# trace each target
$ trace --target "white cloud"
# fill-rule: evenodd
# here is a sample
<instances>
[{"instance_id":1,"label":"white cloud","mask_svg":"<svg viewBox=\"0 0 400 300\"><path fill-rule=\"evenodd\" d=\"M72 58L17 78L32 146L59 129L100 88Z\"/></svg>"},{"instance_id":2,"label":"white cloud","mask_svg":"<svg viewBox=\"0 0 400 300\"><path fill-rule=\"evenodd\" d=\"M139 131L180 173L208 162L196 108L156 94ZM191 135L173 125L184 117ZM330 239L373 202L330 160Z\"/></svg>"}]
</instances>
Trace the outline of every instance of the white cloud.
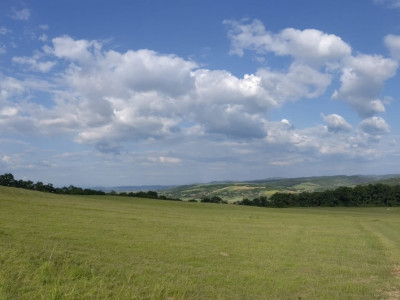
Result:
<instances>
[{"instance_id":1,"label":"white cloud","mask_svg":"<svg viewBox=\"0 0 400 300\"><path fill-rule=\"evenodd\" d=\"M261 78L256 75L246 75L242 78L238 78L225 71L214 71L198 68L197 64L173 55L164 55L148 50L128 51L124 53L113 51L103 51L99 42L82 40L76 41L66 36L53 39L53 47L45 47L46 53L66 60L71 63L62 77L70 92L57 98L55 107L41 116L37 123L40 128L69 128L77 132L77 141L94 145L104 151L117 151L123 142L151 139L165 139L171 136L191 134L218 134L222 136L247 139L252 138L261 138L265 136L265 112L278 104L261 84ZM299 87L303 84L307 85L311 79L299 79L306 83L296 83ZM305 93L310 96L314 93L305 88ZM181 124L192 124L182 128ZM296 75L301 75L298 70Z\"/></svg>"},{"instance_id":2,"label":"white cloud","mask_svg":"<svg viewBox=\"0 0 400 300\"><path fill-rule=\"evenodd\" d=\"M17 115L18 113L18 109L15 107L5 106L7 107L3 107L0 111L0 115L4 117L12 117Z\"/></svg>"},{"instance_id":3,"label":"white cloud","mask_svg":"<svg viewBox=\"0 0 400 300\"><path fill-rule=\"evenodd\" d=\"M321 115L323 119L327 124L329 132L330 131L335 133L345 131L345 132L349 131L353 128L352 127L342 116L335 114L331 114L326 116L323 114Z\"/></svg>"},{"instance_id":4,"label":"white cloud","mask_svg":"<svg viewBox=\"0 0 400 300\"><path fill-rule=\"evenodd\" d=\"M355 159L359 160L370 159L372 155L379 156L379 152L376 148L377 143L381 138L380 134L386 133L388 129L387 125L383 119L375 117L368 119L360 125L360 131L354 131L351 126L339 115L332 114L328 116L324 116L328 126L319 126L302 129L296 129L288 120L284 119L280 122L267 122L267 129L268 133L265 139L271 148L269 153L273 154L270 164L277 166L283 166L301 162L307 160L317 160L321 159L325 160L334 159ZM280 153L285 159L280 158L279 154Z\"/></svg>"},{"instance_id":5,"label":"white cloud","mask_svg":"<svg viewBox=\"0 0 400 300\"><path fill-rule=\"evenodd\" d=\"M21 95L25 90L25 89L22 83L16 79L11 77L5 76L0 73L0 103L7 100L16 95Z\"/></svg>"},{"instance_id":6,"label":"white cloud","mask_svg":"<svg viewBox=\"0 0 400 300\"><path fill-rule=\"evenodd\" d=\"M364 118L385 110L383 101L379 99L384 81L394 75L398 65L395 61L378 56L359 55L351 56L351 48L338 37L315 30L300 30L288 29L278 34L267 33L261 24L256 21L249 25L232 24L231 38L235 40L234 32L238 31L237 26L249 36L249 41L242 37L237 40L243 49L252 47L259 52L271 51L278 55L291 55L294 60L286 71L277 71L265 68L239 78L224 70L200 69L196 63L173 55L167 55L144 49L135 51L129 50L123 53L104 49L98 41L75 40L68 36L58 37L52 40L52 45L44 48L45 53L65 60L68 66L62 77L67 89L65 95L58 94L55 108L41 115L36 124L43 132L50 130L45 128L66 128L76 133L77 141L94 145L105 151L117 151L125 143L130 141L168 139L189 134L208 135L239 139L263 139L272 144L288 143L302 149L317 149L318 140L314 133L296 130L285 123L273 124L267 120L266 113L289 102L305 98L316 98L323 95L335 76L330 67L323 71L317 66L337 63L337 68L342 69L341 86L333 96L345 100ZM317 128L318 136L322 137L328 131L339 133L349 133L353 129L342 117L333 114L323 117L328 126ZM34 64L23 57L24 63Z\"/></svg>"},{"instance_id":7,"label":"white cloud","mask_svg":"<svg viewBox=\"0 0 400 300\"><path fill-rule=\"evenodd\" d=\"M8 155L4 155L1 160L2 160L2 162L9 164L11 164L13 161L12 157Z\"/></svg>"},{"instance_id":8,"label":"white cloud","mask_svg":"<svg viewBox=\"0 0 400 300\"><path fill-rule=\"evenodd\" d=\"M285 119L282 119L281 122L282 123L290 127L292 126L289 120Z\"/></svg>"},{"instance_id":9,"label":"white cloud","mask_svg":"<svg viewBox=\"0 0 400 300\"><path fill-rule=\"evenodd\" d=\"M372 135L379 135L384 134L390 132L390 130L389 126L383 118L374 116L374 117L369 118L364 120L360 123L360 129L365 133Z\"/></svg>"},{"instance_id":10,"label":"white cloud","mask_svg":"<svg viewBox=\"0 0 400 300\"><path fill-rule=\"evenodd\" d=\"M321 73L306 65L300 64L292 64L287 72L287 73L276 72L265 69L261 69L257 71L257 75L261 78L261 86L266 90L268 95L278 103L282 104L289 100L297 100L303 98L314 98L322 95L331 82L331 75Z\"/></svg>"},{"instance_id":11,"label":"white cloud","mask_svg":"<svg viewBox=\"0 0 400 300\"><path fill-rule=\"evenodd\" d=\"M54 86L45 81L36 79L34 77L27 76L27 78L23 80L19 80L13 77L5 76L0 73L0 113L2 117L0 119L0 129L1 133L17 133L23 135L35 133L38 134L43 134L46 130L39 131L40 129L37 125L42 119L50 115L54 118L54 112L50 113L41 105L35 102L35 93L41 93L41 97L43 97L50 92Z\"/></svg>"},{"instance_id":12,"label":"white cloud","mask_svg":"<svg viewBox=\"0 0 400 300\"><path fill-rule=\"evenodd\" d=\"M29 19L31 15L31 11L29 9L25 8L24 9L18 10L13 10L12 15L11 13L11 18L18 20L22 20L25 21L29 20Z\"/></svg>"},{"instance_id":13,"label":"white cloud","mask_svg":"<svg viewBox=\"0 0 400 300\"><path fill-rule=\"evenodd\" d=\"M48 61L42 62L38 61L35 57L13 57L12 60L15 63L26 65L28 65L31 70L40 72L45 73L50 71L56 64L56 62L52 61Z\"/></svg>"},{"instance_id":14,"label":"white cloud","mask_svg":"<svg viewBox=\"0 0 400 300\"><path fill-rule=\"evenodd\" d=\"M239 78L226 71L218 70L216 71L204 69L199 69L192 73L195 81L195 95L198 105L213 106L223 107L227 105L232 105L241 106L243 112L253 113L263 113L272 107L278 106L279 104L263 87L261 83L262 78L260 76L252 74L251 75L245 74L243 78Z\"/></svg>"},{"instance_id":15,"label":"white cloud","mask_svg":"<svg viewBox=\"0 0 400 300\"><path fill-rule=\"evenodd\" d=\"M148 159L150 162L166 164L177 164L181 163L182 160L178 158L172 157L158 156L160 157L148 157Z\"/></svg>"},{"instance_id":16,"label":"white cloud","mask_svg":"<svg viewBox=\"0 0 400 300\"><path fill-rule=\"evenodd\" d=\"M12 31L7 28L3 26L1 26L0 29L0 36L3 35L5 35L11 33L11 32ZM0 43L0 56L1 54L5 54L7 53L6 46L4 44Z\"/></svg>"},{"instance_id":17,"label":"white cloud","mask_svg":"<svg viewBox=\"0 0 400 300\"><path fill-rule=\"evenodd\" d=\"M385 36L384 40L385 44L389 50L391 55L394 59L400 60L400 36L391 34L386 36Z\"/></svg>"},{"instance_id":18,"label":"white cloud","mask_svg":"<svg viewBox=\"0 0 400 300\"><path fill-rule=\"evenodd\" d=\"M65 35L65 36L55 38L52 40L53 48L46 46L44 47L45 53L52 54L59 58L63 58L75 61L86 62L93 58L91 53L92 49L99 50L100 44L95 41L79 40L74 40L70 37Z\"/></svg>"},{"instance_id":19,"label":"white cloud","mask_svg":"<svg viewBox=\"0 0 400 300\"><path fill-rule=\"evenodd\" d=\"M228 35L231 41L231 53L242 56L245 50L255 51L258 56L270 53L280 56L289 56L293 60L287 72L277 72L269 69L259 70L256 74L262 78L262 85L277 103L283 103L287 100L297 100L301 98L314 98L322 95L330 84L333 77L340 71L341 87L335 91L332 98L344 100L364 118L386 111L381 99L384 82L395 75L398 65L395 60L376 55L367 55L359 54L353 57L351 47L338 36L313 29L298 30L291 28L287 28L276 34L267 31L259 20L248 23L233 21L224 21L229 28ZM393 56L397 55L399 44L397 37L391 35L386 37L385 42L391 50Z\"/></svg>"},{"instance_id":20,"label":"white cloud","mask_svg":"<svg viewBox=\"0 0 400 300\"><path fill-rule=\"evenodd\" d=\"M47 36L46 34L41 34L38 39L39 40L43 42L46 42L48 37Z\"/></svg>"},{"instance_id":21,"label":"white cloud","mask_svg":"<svg viewBox=\"0 0 400 300\"><path fill-rule=\"evenodd\" d=\"M3 26L1 26L0 29L0 35L5 35L12 32L10 31L12 30L10 30Z\"/></svg>"},{"instance_id":22,"label":"white cloud","mask_svg":"<svg viewBox=\"0 0 400 300\"><path fill-rule=\"evenodd\" d=\"M261 21L255 20L248 24L235 21L224 21L229 27L228 35L231 40L232 46L231 53L242 56L245 49L249 49L261 54L269 52L272 52L280 56L292 56L298 61L306 62L310 64L319 64L338 59L350 55L351 49L349 45L342 41L341 37L331 34L327 34L321 31L314 29L299 30L292 28L286 28L276 35L267 31Z\"/></svg>"},{"instance_id":23,"label":"white cloud","mask_svg":"<svg viewBox=\"0 0 400 300\"><path fill-rule=\"evenodd\" d=\"M148 50L129 51L122 53L111 51L101 53L92 53L86 49L80 48L84 53L78 55L82 61L82 65L71 67L68 71L65 77L71 86L86 95L98 95L99 93L103 96L128 98L136 93L144 93L152 91L158 91L159 93L175 97L186 93L194 87L194 82L191 72L196 65L190 61L186 61L178 57L170 55L160 55L155 52ZM88 45L95 42L81 42ZM75 54L69 58L75 60Z\"/></svg>"},{"instance_id":24,"label":"white cloud","mask_svg":"<svg viewBox=\"0 0 400 300\"><path fill-rule=\"evenodd\" d=\"M263 138L266 133L264 127L264 120L259 116L255 114L251 114L244 112L242 107L237 105L229 105L225 106L212 106L203 112L204 115L198 116L198 120L202 123L207 132L220 134L223 136L231 138L242 138L247 140L253 138Z\"/></svg>"},{"instance_id":25,"label":"white cloud","mask_svg":"<svg viewBox=\"0 0 400 300\"><path fill-rule=\"evenodd\" d=\"M385 109L382 100L379 99L385 81L394 76L398 67L398 63L391 59L376 55L363 55L361 54L354 57L349 57L343 69L342 74L340 79L341 85L339 89L335 91L332 97L336 99L340 99L344 100L358 112L361 117L369 117L377 113L385 112Z\"/></svg>"},{"instance_id":26,"label":"white cloud","mask_svg":"<svg viewBox=\"0 0 400 300\"><path fill-rule=\"evenodd\" d=\"M304 149L308 149L315 148L316 144L315 141L316 137L315 133L310 135L307 131L302 130L298 130L293 127L288 120L284 119L279 122L270 122L266 123L267 135L265 139L269 144L274 145L278 145L282 146L285 145L289 148Z\"/></svg>"},{"instance_id":27,"label":"white cloud","mask_svg":"<svg viewBox=\"0 0 400 300\"><path fill-rule=\"evenodd\" d=\"M323 96L342 69L341 85L336 94L365 116L384 111L384 102L379 99L384 81L394 73L398 65L393 60L375 56L351 56L347 45L338 38L318 31L305 31L287 30L276 35L272 34L274 51L278 55L290 55L294 60L285 71L262 68L253 73L238 77L225 70L213 70L201 68L194 62L171 54L162 54L146 49L121 52L106 49L97 41L75 40L68 36L57 37L43 48L44 53L30 57L14 57L14 63L23 64L34 70L49 71L45 75L54 85L2 76L0 80L0 124L3 131L43 135L67 135L68 139L98 148L102 155L125 154L130 150L133 161L145 164L150 162L166 167L173 165L187 167L189 163L211 162L216 170L224 170L224 163L234 163L241 153L240 160L256 165L260 161L265 162L264 166L283 167L325 157L341 156L351 158L368 157L373 149L370 145L372 138L385 132L385 123L373 118L363 121L356 130L342 117L335 114L321 116L327 124L298 130L286 118L279 122L272 122L267 119L274 109L281 107L290 101L297 101L304 98L318 98ZM46 107L31 101L37 92L46 92L52 103ZM58 63L57 76L52 73L52 66L38 65L44 60ZM313 53L316 57L315 62L307 53L307 40L317 48ZM320 67L322 62L326 64L336 64L336 69ZM293 154L289 161L283 158L288 152ZM147 149L162 149L150 154ZM370 89L364 94L364 88Z\"/></svg>"},{"instance_id":28,"label":"white cloud","mask_svg":"<svg viewBox=\"0 0 400 300\"><path fill-rule=\"evenodd\" d=\"M269 164L273 166L290 166L301 163L305 160L301 158L294 158L292 159L287 159L280 161L270 161Z\"/></svg>"},{"instance_id":29,"label":"white cloud","mask_svg":"<svg viewBox=\"0 0 400 300\"><path fill-rule=\"evenodd\" d=\"M195 83L195 88L192 93L192 100L185 101L185 110L188 116L192 116L192 119L202 124L207 132L221 134L225 134L231 137L246 138L262 137L265 135L263 114L271 108L279 105L266 90L261 86L261 78L256 75L246 75L242 78L238 78L225 71L214 71L203 69L193 72Z\"/></svg>"},{"instance_id":30,"label":"white cloud","mask_svg":"<svg viewBox=\"0 0 400 300\"><path fill-rule=\"evenodd\" d=\"M384 5L390 8L400 8L400 0L373 0L373 2L377 4Z\"/></svg>"}]
</instances>

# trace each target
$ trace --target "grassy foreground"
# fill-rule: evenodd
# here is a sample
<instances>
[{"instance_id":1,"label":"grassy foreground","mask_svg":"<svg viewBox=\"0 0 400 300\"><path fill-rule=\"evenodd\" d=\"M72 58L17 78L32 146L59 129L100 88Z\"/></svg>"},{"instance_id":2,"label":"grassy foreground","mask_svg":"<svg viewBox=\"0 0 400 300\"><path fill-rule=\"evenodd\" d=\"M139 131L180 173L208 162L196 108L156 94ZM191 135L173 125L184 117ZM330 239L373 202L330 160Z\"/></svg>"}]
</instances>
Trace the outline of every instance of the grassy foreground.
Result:
<instances>
[{"instance_id":1,"label":"grassy foreground","mask_svg":"<svg viewBox=\"0 0 400 300\"><path fill-rule=\"evenodd\" d=\"M176 202L118 197L87 196L83 197L54 195L11 188L0 187L0 299L251 299L400 299L400 208L272 209L227 205Z\"/></svg>"}]
</instances>

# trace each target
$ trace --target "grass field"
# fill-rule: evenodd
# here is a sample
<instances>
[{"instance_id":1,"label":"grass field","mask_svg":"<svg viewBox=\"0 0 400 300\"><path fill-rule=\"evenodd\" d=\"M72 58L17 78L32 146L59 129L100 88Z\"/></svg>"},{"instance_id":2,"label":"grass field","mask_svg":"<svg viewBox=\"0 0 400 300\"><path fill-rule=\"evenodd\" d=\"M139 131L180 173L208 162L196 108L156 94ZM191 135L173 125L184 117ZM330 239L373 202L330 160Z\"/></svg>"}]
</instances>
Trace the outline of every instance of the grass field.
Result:
<instances>
[{"instance_id":1,"label":"grass field","mask_svg":"<svg viewBox=\"0 0 400 300\"><path fill-rule=\"evenodd\" d=\"M400 208L338 208L272 209L231 205L178 202L118 197L92 197L64 196L0 187L0 299L258 299L400 299Z\"/></svg>"}]
</instances>

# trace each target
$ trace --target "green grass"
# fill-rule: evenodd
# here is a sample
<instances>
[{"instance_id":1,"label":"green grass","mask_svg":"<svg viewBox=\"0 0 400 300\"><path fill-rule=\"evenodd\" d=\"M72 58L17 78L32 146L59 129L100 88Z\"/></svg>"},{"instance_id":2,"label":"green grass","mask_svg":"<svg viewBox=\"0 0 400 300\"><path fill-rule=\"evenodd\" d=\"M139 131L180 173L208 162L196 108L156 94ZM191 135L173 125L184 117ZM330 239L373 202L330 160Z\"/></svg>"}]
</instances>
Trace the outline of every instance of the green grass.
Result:
<instances>
[{"instance_id":1,"label":"green grass","mask_svg":"<svg viewBox=\"0 0 400 300\"><path fill-rule=\"evenodd\" d=\"M400 209L396 208L271 209L230 205L178 202L116 197L84 197L64 196L0 187L0 299L233 299L397 299L400 295Z\"/></svg>"}]
</instances>

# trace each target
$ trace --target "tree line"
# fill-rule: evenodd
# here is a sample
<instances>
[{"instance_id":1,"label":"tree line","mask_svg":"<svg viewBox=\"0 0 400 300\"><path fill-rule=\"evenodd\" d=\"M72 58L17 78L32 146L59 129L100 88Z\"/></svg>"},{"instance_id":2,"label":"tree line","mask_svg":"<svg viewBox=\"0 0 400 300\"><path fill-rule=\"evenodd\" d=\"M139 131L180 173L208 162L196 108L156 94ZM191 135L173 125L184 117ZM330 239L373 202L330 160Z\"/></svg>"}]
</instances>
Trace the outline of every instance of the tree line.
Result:
<instances>
[{"instance_id":1,"label":"tree line","mask_svg":"<svg viewBox=\"0 0 400 300\"><path fill-rule=\"evenodd\" d=\"M228 204L228 202L227 201L222 199L221 197L217 196L212 196L210 197L207 196L203 197L200 201L200 202L207 203L213 203Z\"/></svg>"},{"instance_id":2,"label":"tree line","mask_svg":"<svg viewBox=\"0 0 400 300\"><path fill-rule=\"evenodd\" d=\"M39 181L35 183L29 180L18 180L14 178L13 174L9 173L4 174L0 176L0 185L5 186L25 189L59 194L84 195L103 195L107 194L103 191L89 189L85 189L71 185L67 187L65 186L60 188L54 187L52 183L44 184L43 182Z\"/></svg>"},{"instance_id":3,"label":"tree line","mask_svg":"<svg viewBox=\"0 0 400 300\"><path fill-rule=\"evenodd\" d=\"M95 190L91 189L78 187L71 185L67 187L60 187L62 188L54 187L52 183L44 184L43 182L39 181L35 183L29 180L18 180L14 178L13 174L7 173L0 176L0 186L5 186L25 189L58 194L81 195L107 195L104 191ZM131 197L149 198L153 199L168 200L180 200L178 199L171 199L152 191L143 192L143 191L133 193L133 192L125 193L127 192L117 193L112 191L107 194L111 195Z\"/></svg>"},{"instance_id":4,"label":"tree line","mask_svg":"<svg viewBox=\"0 0 400 300\"><path fill-rule=\"evenodd\" d=\"M172 198L167 197L163 195L159 195L157 192L153 191L149 191L129 192L122 192L118 193L114 191L112 191L108 194L113 195L127 197L149 198L152 199L166 200L177 201L181 201L180 199Z\"/></svg>"},{"instance_id":5,"label":"tree line","mask_svg":"<svg viewBox=\"0 0 400 300\"><path fill-rule=\"evenodd\" d=\"M337 206L348 207L388 206L400 206L400 185L393 186L379 183L375 184L363 185L352 187L340 187L336 189L319 192L285 193L275 193L269 198L262 196L252 200L248 199L244 199L236 204L245 205L265 207L316 207L320 206L325 207L333 207Z\"/></svg>"},{"instance_id":6,"label":"tree line","mask_svg":"<svg viewBox=\"0 0 400 300\"><path fill-rule=\"evenodd\" d=\"M334 207L336 206L349 207L388 206L400 206L400 185L389 185L378 183L377 184L361 185L353 187L340 187L336 189L319 192L283 193L279 192L274 194L270 197L262 196L251 199L245 198L235 204L242 205L265 207ZM13 187L58 194L83 195L107 195L104 191L95 190L86 188L85 189L71 185L67 187L54 187L52 183L45 184L40 181L35 183L29 180L17 180L10 172L0 176L0 186L4 186ZM180 199L174 199L161 195L154 191L124 192L118 193L112 191L107 194L119 196L181 201ZM220 203L225 204L229 203L218 196L204 197L199 202L212 203Z\"/></svg>"}]
</instances>

